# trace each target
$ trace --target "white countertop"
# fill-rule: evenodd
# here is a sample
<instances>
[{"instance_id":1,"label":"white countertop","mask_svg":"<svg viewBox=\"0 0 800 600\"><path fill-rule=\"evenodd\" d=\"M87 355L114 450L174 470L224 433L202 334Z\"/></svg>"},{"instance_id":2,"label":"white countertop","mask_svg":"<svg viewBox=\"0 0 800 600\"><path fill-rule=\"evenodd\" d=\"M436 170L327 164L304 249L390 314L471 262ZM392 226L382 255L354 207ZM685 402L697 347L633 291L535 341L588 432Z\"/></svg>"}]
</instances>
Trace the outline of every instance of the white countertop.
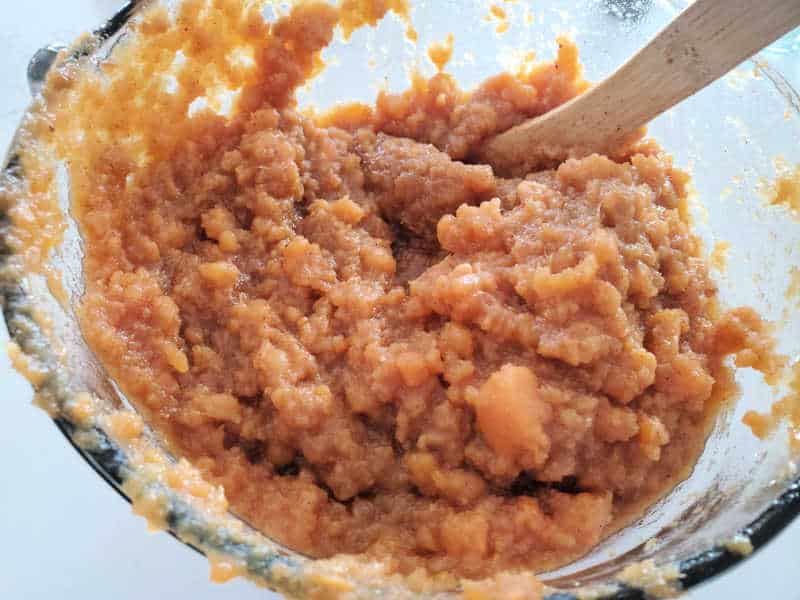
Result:
<instances>
[{"instance_id":1,"label":"white countertop","mask_svg":"<svg viewBox=\"0 0 800 600\"><path fill-rule=\"evenodd\" d=\"M5 352L0 352L0 386L6 407L0 433L0 472L4 473L0 493L0 598L11 600L47 600L71 598L86 600L137 600L147 598L190 598L198 600L239 600L275 598L273 594L240 580L219 586L208 582L208 568L204 559L164 533L148 533L144 521L132 515L129 507L72 449L45 414L31 405L31 391L27 383L10 368ZM0 73L6 83L0 96L0 147L5 148L29 99L25 76L27 61L38 48L54 41L71 40L89 24L99 23L121 4L120 0L0 0L0 46L3 50ZM730 600L761 598L800 599L797 583L800 570L800 519L763 550L723 576L691 592L691 597L700 600L724 597ZM0 332L0 344L5 344L7 336L4 326ZM800 75L800 64L787 65Z\"/></svg>"}]
</instances>

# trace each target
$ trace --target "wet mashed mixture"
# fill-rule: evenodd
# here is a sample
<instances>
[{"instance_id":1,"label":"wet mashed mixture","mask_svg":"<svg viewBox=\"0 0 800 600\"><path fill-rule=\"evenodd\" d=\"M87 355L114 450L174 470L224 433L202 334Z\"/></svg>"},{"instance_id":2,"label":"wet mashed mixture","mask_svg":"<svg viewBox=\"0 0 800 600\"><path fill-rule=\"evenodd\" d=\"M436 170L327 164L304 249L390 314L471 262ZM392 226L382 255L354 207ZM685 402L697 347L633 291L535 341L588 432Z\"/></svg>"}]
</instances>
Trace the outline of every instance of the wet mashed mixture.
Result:
<instances>
[{"instance_id":1,"label":"wet mashed mixture","mask_svg":"<svg viewBox=\"0 0 800 600\"><path fill-rule=\"evenodd\" d=\"M686 207L688 178L652 140L640 139L611 158L594 155L546 165L521 177L505 177L472 159L486 138L557 106L584 90L574 44L560 39L557 59L516 74L499 74L471 92L461 91L449 75L417 76L403 94L380 93L374 106L350 105L320 116L298 108L294 92L323 67L320 56L339 26L345 35L391 11L406 15L403 3L344 0L339 6L305 2L269 24L251 2L186 0L174 11L150 8L106 65L53 74L48 89L52 126L70 170L73 206L85 243L86 290L80 308L84 336L109 371L176 455L188 458L210 482L221 484L235 513L292 549L317 557L359 553L389 562L396 572L453 573L473 579L516 568L546 569L580 556L684 478L700 453L713 418L734 387L724 357L735 353L737 365L770 370L770 346L760 319L750 308L721 309L700 243L690 229Z\"/></svg>"}]
</instances>

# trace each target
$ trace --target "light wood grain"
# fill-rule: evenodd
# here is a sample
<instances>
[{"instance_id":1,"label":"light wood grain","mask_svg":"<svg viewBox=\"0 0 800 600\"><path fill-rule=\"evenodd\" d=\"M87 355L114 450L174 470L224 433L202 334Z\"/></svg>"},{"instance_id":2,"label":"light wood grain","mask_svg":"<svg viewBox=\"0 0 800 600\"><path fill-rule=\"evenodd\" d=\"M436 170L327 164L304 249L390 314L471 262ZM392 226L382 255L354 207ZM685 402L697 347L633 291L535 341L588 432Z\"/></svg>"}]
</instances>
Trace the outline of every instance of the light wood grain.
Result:
<instances>
[{"instance_id":1,"label":"light wood grain","mask_svg":"<svg viewBox=\"0 0 800 600\"><path fill-rule=\"evenodd\" d=\"M641 127L666 110L705 87L757 52L800 24L800 0L696 0L645 47L608 78L571 101L544 115L521 124L493 138L481 150L481 160L494 166L498 172L508 172L520 167L530 167L542 161L598 152L607 153L631 137Z\"/></svg>"}]
</instances>

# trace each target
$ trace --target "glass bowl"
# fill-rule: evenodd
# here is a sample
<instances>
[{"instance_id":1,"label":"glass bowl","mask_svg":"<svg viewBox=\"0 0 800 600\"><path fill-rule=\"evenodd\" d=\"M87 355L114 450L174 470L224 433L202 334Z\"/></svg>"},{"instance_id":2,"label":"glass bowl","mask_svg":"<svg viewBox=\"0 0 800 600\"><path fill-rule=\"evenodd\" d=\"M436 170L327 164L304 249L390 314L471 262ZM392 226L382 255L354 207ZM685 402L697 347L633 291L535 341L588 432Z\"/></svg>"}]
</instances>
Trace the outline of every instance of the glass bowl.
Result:
<instances>
[{"instance_id":1,"label":"glass bowl","mask_svg":"<svg viewBox=\"0 0 800 600\"><path fill-rule=\"evenodd\" d=\"M230 514L220 515L200 509L185 496L145 475L126 449L111 438L98 421L76 418L76 398L89 391L100 414L129 404L83 342L73 310L82 293L81 239L69 212L68 182L60 179L60 209L67 224L62 243L45 258L67 294L59 300L43 275L26 271L8 240L11 226L8 202L1 204L0 281L4 316L14 343L23 351L39 404L48 410L64 435L93 468L128 500L157 499L164 505L164 526L180 540L218 561L233 561L248 578L287 595L299 597L343 596L358 598L455 597L455 592L414 592L397 581L374 576L368 566L345 573L281 547ZM800 163L800 98L783 74L768 63L769 52L798 53L796 32L650 124L649 130L692 176L695 189L692 205L695 229L709 249L718 241L730 242L726 270L715 275L724 303L751 306L777 325L778 350L794 361L800 352L800 314L798 300L787 295L792 269L800 266L800 218L789 208L765 203L765 193L782 168ZM800 485L785 428L760 441L740 421L746 410L767 411L784 390L767 385L758 374L739 369L736 376L742 394L718 419L704 452L690 476L630 526L612 536L586 556L556 571L540 574L553 599L580 596L631 598L692 587L726 570L769 541L800 512ZM688 2L664 0L596 0L517 2L502 5L509 16L507 31L485 1L438 0L414 2L411 18L420 36L416 47L404 38L405 25L391 17L355 33L347 44L339 39L323 53L330 66L299 94L301 101L324 109L341 100L372 101L378 88L405 89L408 63L432 74L424 49L451 31L456 34L453 58L448 68L466 88L494 73L514 67L530 48L547 58L554 54L556 34L570 33L580 48L588 80L604 78L676 15ZM102 62L144 2L131 1L100 29L76 42L59 60L88 55ZM7 189L27 182L19 159L31 146L29 137L18 134L6 159L2 185ZM38 52L29 70L33 92L56 56L53 48ZM636 586L622 572L638 562L645 566ZM163 453L154 436L153 449Z\"/></svg>"}]
</instances>

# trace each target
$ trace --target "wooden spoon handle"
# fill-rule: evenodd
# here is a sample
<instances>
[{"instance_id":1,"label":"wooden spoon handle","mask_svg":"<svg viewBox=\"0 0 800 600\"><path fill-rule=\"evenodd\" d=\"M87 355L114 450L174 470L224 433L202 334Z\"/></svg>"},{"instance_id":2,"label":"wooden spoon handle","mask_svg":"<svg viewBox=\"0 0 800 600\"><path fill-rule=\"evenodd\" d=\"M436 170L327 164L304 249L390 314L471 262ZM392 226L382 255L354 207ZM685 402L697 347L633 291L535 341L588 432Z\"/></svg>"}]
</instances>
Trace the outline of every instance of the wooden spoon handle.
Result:
<instances>
[{"instance_id":1,"label":"wooden spoon handle","mask_svg":"<svg viewBox=\"0 0 800 600\"><path fill-rule=\"evenodd\" d=\"M539 118L527 121L493 138L482 149L482 158L502 171L520 165L530 165L543 158L562 158L569 154L587 154L593 151L608 152L642 126L669 108L703 88L758 51L800 24L800 0L696 0L647 45L607 79L576 98Z\"/></svg>"}]
</instances>

